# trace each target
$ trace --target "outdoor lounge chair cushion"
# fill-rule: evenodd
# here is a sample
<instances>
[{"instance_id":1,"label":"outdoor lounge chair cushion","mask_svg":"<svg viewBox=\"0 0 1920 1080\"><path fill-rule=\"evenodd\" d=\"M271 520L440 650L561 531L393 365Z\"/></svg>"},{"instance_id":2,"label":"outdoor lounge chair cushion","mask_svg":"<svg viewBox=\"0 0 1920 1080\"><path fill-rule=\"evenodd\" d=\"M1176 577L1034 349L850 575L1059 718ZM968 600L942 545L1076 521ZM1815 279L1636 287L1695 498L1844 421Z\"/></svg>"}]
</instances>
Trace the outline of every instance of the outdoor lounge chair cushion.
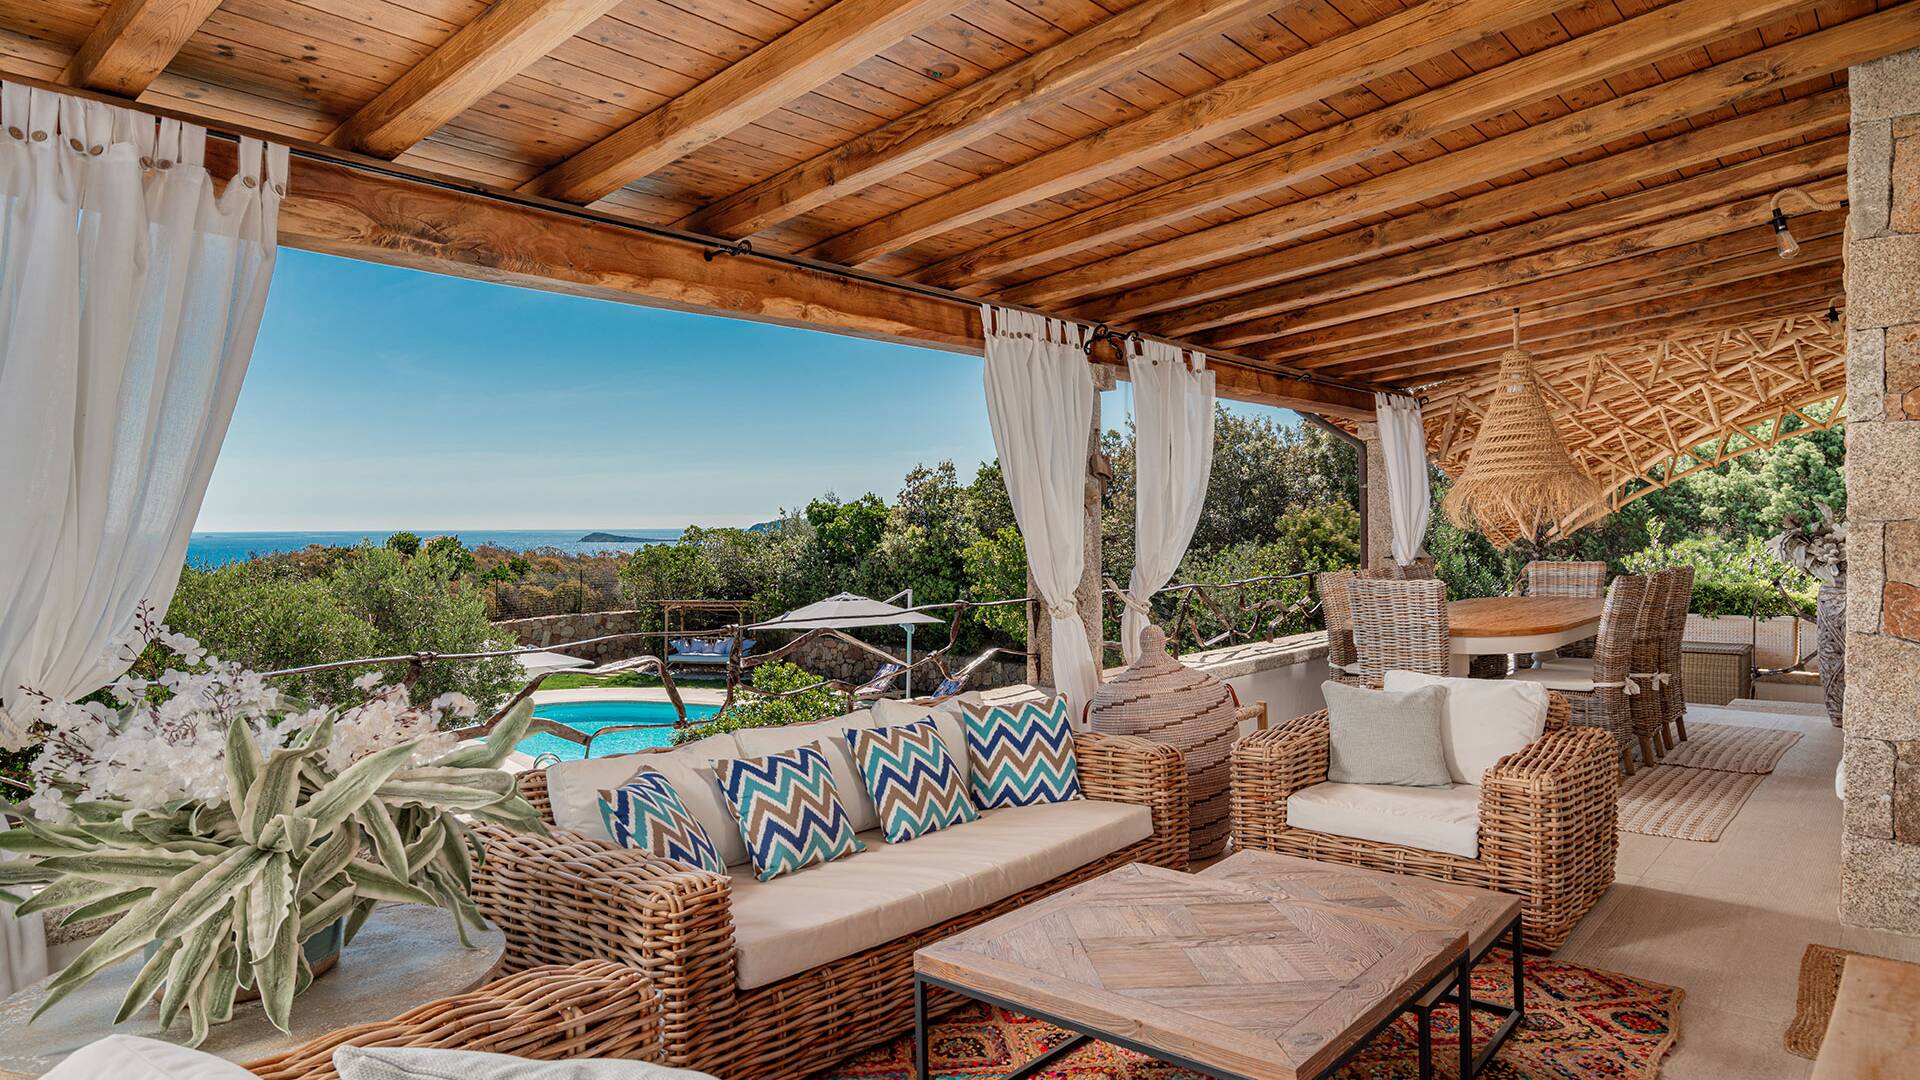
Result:
<instances>
[{"instance_id":1,"label":"outdoor lounge chair cushion","mask_svg":"<svg viewBox=\"0 0 1920 1080\"><path fill-rule=\"evenodd\" d=\"M557 826L588 837L615 842L599 812L600 792L621 786L644 765L658 771L669 781L687 811L707 830L725 864L731 866L748 862L748 855L731 810L719 788L710 764L717 759L749 756L730 733L722 733L670 750L559 762L548 769L548 782L553 818Z\"/></svg>"},{"instance_id":2,"label":"outdoor lounge chair cushion","mask_svg":"<svg viewBox=\"0 0 1920 1080\"><path fill-rule=\"evenodd\" d=\"M43 1080L211 1080L258 1080L254 1074L233 1063L209 1053L149 1038L121 1034L107 1036L80 1047L43 1076Z\"/></svg>"},{"instance_id":3,"label":"outdoor lounge chair cushion","mask_svg":"<svg viewBox=\"0 0 1920 1080\"><path fill-rule=\"evenodd\" d=\"M600 808L603 821L614 842L699 869L724 874L725 864L705 827L689 813L670 782L658 771L644 765L617 789L601 792Z\"/></svg>"},{"instance_id":4,"label":"outdoor lounge chair cushion","mask_svg":"<svg viewBox=\"0 0 1920 1080\"><path fill-rule=\"evenodd\" d=\"M1386 690L1411 690L1427 686L1443 686L1448 692L1441 732L1448 770L1454 783L1479 784L1487 771L1502 758L1525 748L1544 734L1549 701L1547 690L1537 684L1489 679L1443 677L1408 671L1388 670L1383 678Z\"/></svg>"},{"instance_id":5,"label":"outdoor lounge chair cushion","mask_svg":"<svg viewBox=\"0 0 1920 1080\"><path fill-rule=\"evenodd\" d=\"M1333 783L1425 787L1450 786L1452 782L1443 747L1441 729L1446 710L1446 690L1435 686L1405 691L1377 690L1328 681L1321 686L1328 708L1329 744L1327 779Z\"/></svg>"},{"instance_id":6,"label":"outdoor lounge chair cushion","mask_svg":"<svg viewBox=\"0 0 1920 1080\"><path fill-rule=\"evenodd\" d=\"M731 899L740 988L764 985L946 921L1041 884L1151 835L1151 812L1146 806L1089 800L994 810L976 820L926 835L904 844L882 844L877 833L868 834L866 851L763 883L743 868L733 869Z\"/></svg>"},{"instance_id":7,"label":"outdoor lounge chair cushion","mask_svg":"<svg viewBox=\"0 0 1920 1080\"><path fill-rule=\"evenodd\" d=\"M851 729L846 734L868 794L872 797L887 843L903 843L930 832L977 819L968 791L968 781L939 737L933 719L929 718L900 726Z\"/></svg>"},{"instance_id":8,"label":"outdoor lounge chair cushion","mask_svg":"<svg viewBox=\"0 0 1920 1080\"><path fill-rule=\"evenodd\" d=\"M1321 783L1294 792L1287 800L1287 823L1290 827L1450 854L1470 859L1476 858L1480 788L1471 784L1439 787Z\"/></svg>"},{"instance_id":9,"label":"outdoor lounge chair cushion","mask_svg":"<svg viewBox=\"0 0 1920 1080\"><path fill-rule=\"evenodd\" d=\"M713 767L733 813L754 869L763 881L792 873L851 854L864 848L840 803L826 757L818 746L807 746L791 751L755 758L720 760Z\"/></svg>"}]
</instances>

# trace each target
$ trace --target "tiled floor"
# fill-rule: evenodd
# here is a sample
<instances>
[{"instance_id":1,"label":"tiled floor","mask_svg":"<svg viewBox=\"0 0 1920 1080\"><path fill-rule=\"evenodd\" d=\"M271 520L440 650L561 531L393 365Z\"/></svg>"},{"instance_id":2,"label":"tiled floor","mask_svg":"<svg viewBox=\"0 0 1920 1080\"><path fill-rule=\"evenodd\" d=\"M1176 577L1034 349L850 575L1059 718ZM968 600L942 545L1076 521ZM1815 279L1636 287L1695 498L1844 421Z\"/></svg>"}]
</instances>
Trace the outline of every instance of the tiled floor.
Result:
<instances>
[{"instance_id":1,"label":"tiled floor","mask_svg":"<svg viewBox=\"0 0 1920 1080\"><path fill-rule=\"evenodd\" d=\"M1920 962L1920 939L1843 927L1837 918L1841 803L1834 795L1833 780L1842 738L1825 718L1782 713L1733 714L1713 709L1713 722L1792 728L1806 733L1751 796L1718 843L1700 843L1623 833L1615 885L1557 953L1563 959L1684 987L1688 995L1681 1010L1681 1036L1662 1073L1671 1080L1806 1077L1812 1064L1781 1050L1781 1035L1793 1015L1799 956L1812 941Z\"/></svg>"}]
</instances>

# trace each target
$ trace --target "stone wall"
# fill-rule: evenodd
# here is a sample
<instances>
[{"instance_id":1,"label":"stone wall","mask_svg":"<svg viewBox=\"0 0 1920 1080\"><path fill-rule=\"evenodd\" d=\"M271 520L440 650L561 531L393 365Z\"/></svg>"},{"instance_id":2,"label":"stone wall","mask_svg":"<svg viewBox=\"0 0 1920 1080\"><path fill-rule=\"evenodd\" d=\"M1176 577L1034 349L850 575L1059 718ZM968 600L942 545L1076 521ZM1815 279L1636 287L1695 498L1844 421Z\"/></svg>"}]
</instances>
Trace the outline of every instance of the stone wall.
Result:
<instances>
[{"instance_id":1,"label":"stone wall","mask_svg":"<svg viewBox=\"0 0 1920 1080\"><path fill-rule=\"evenodd\" d=\"M1848 350L1847 488L1850 525L1844 759L1847 798L1843 844L1842 919L1849 923L1920 934L1920 481L1920 314L1920 49L1851 68L1850 233L1846 251Z\"/></svg>"},{"instance_id":2,"label":"stone wall","mask_svg":"<svg viewBox=\"0 0 1920 1080\"><path fill-rule=\"evenodd\" d=\"M519 644L545 647L612 634L634 632L642 629L640 611L625 610L544 616L495 622L494 627L512 633ZM651 652L656 639L635 637L611 641L576 649L554 649L598 664Z\"/></svg>"}]
</instances>

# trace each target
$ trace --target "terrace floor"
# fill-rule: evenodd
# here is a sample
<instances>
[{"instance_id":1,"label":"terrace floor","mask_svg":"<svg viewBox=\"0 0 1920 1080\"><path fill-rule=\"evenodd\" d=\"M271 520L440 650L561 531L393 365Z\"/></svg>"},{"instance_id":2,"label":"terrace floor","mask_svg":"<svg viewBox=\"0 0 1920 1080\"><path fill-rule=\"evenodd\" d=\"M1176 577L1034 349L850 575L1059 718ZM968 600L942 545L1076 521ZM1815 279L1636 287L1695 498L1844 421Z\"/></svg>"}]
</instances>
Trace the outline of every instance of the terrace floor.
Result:
<instances>
[{"instance_id":1,"label":"terrace floor","mask_svg":"<svg viewBox=\"0 0 1920 1080\"><path fill-rule=\"evenodd\" d=\"M1842 926L1838 917L1842 804L1832 788L1843 739L1824 716L1710 711L1713 722L1792 728L1806 733L1751 796L1718 843L1701 843L1622 833L1616 883L1555 955L1571 961L1682 987L1681 1034L1661 1073L1668 1080L1739 1077L1749 1080L1808 1076L1813 1063L1784 1052L1781 1037L1793 1015L1799 962L1805 945L1816 942L1920 963L1920 938Z\"/></svg>"}]
</instances>

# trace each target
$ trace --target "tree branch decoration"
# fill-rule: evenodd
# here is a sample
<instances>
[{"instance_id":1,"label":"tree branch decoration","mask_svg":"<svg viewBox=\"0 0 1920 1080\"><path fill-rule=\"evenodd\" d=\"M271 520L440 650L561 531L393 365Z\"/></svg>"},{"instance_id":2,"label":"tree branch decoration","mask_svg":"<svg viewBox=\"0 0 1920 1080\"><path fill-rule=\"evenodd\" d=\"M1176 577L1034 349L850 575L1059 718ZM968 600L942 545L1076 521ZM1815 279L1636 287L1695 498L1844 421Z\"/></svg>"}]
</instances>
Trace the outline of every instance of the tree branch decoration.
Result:
<instances>
[{"instance_id":1,"label":"tree branch decoration","mask_svg":"<svg viewBox=\"0 0 1920 1080\"><path fill-rule=\"evenodd\" d=\"M441 721L473 714L473 703L454 693L416 708L402 686L382 686L377 671L355 682L370 697L348 708L297 709L255 673L202 655L192 640L152 627L149 634L192 661L151 681L126 677L109 689L121 707L38 699L38 729L46 736L24 827L0 835L0 850L23 856L0 864L0 887L45 886L19 902L22 914L75 904L65 923L116 915L120 918L55 977L35 1017L108 968L145 950L146 957L119 1007L118 1024L157 998L160 1022L169 1027L184 1011L196 1046L212 1025L228 1021L240 990L256 990L271 1023L287 1031L294 998L314 977L302 944L343 921L348 941L380 901L434 905L450 911L463 944L485 922L471 899L472 869L485 851L458 814L524 831L545 832L538 813L500 767L532 721L531 697L520 698L483 741L459 746Z\"/></svg>"}]
</instances>

